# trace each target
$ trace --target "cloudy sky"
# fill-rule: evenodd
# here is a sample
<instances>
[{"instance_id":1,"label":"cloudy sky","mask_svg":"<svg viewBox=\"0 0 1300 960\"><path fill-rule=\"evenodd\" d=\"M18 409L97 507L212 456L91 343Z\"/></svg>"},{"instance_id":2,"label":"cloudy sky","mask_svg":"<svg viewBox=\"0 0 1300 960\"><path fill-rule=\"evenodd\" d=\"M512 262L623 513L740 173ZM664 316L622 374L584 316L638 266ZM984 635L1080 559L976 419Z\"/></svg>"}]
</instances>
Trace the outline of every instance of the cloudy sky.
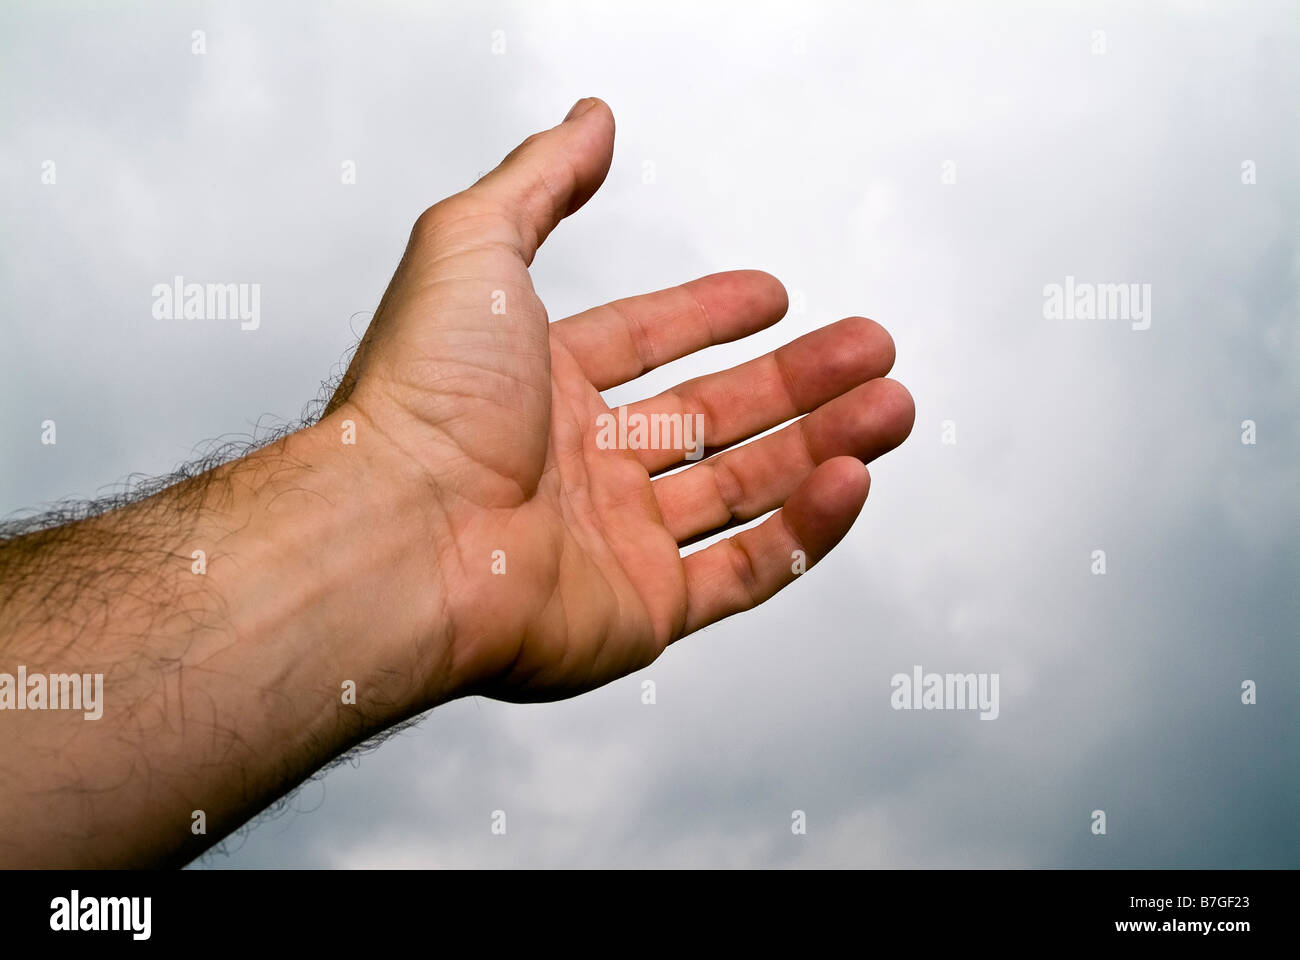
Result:
<instances>
[{"instance_id":1,"label":"cloudy sky","mask_svg":"<svg viewBox=\"0 0 1300 960\"><path fill-rule=\"evenodd\" d=\"M0 356L0 515L115 489L130 473L163 474L222 438L298 415L368 322L420 209L468 185L527 134L556 123L579 96L604 97L619 122L614 164L603 190L547 241L532 273L552 317L731 267L768 269L788 286L795 308L775 329L663 369L610 395L618 403L754 355L845 314L869 315L891 330L918 418L910 441L876 465L865 514L830 560L762 608L690 637L645 671L568 703L519 706L472 698L440 708L375 751L330 772L200 863L199 867L539 866L1300 867L1300 338L1300 56L1295 4L991 4L655 3L183 4L6 3L0 13L0 281L6 321ZM173 278L261 284L261 326L154 320L151 289ZM998 674L1001 715L890 709L891 676L928 671ZM1149 329L1126 317L1046 317L1045 286L1149 283ZM44 419L57 420L58 445L39 443ZM492 811L507 811L507 835L491 834ZM642 680L656 681L657 703L641 703ZM793 810L806 812L806 836L791 832ZM1257 684L1257 704L1242 704L1242 682Z\"/></svg>"}]
</instances>

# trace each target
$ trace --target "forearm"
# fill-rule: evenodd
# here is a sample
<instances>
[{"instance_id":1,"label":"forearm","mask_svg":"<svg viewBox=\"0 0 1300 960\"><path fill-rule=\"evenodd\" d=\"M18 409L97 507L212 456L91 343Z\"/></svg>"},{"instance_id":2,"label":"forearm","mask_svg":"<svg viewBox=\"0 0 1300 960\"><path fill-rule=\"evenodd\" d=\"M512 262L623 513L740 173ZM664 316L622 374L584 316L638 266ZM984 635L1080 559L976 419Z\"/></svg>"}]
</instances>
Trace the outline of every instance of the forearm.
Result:
<instances>
[{"instance_id":1,"label":"forearm","mask_svg":"<svg viewBox=\"0 0 1300 960\"><path fill-rule=\"evenodd\" d=\"M297 784L323 763L381 729L451 694L448 657L439 626L440 597L427 492L399 458L381 460L384 449L357 420L358 443L343 445L341 421L358 415L345 408L313 427L133 505L97 517L0 544L0 674L12 675L15 700L0 711L0 861L7 865L143 865L183 863ZM51 708L51 691L40 697L31 678L60 674L88 677L87 695L102 674L102 698L93 711ZM25 668L28 689L15 689L20 666ZM207 832L195 833L201 810Z\"/></svg>"}]
</instances>

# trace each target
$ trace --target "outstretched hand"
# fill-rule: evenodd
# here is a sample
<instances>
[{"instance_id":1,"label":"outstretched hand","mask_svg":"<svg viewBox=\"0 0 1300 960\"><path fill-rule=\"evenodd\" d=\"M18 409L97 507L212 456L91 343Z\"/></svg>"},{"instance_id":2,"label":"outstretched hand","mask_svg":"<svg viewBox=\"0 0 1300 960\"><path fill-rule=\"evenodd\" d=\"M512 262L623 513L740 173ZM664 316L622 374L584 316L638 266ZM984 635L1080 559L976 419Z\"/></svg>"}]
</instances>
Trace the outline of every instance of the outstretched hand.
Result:
<instances>
[{"instance_id":1,"label":"outstretched hand","mask_svg":"<svg viewBox=\"0 0 1300 960\"><path fill-rule=\"evenodd\" d=\"M611 165L615 122L607 105L595 98L579 101L562 124L529 138L473 187L430 208L417 221L408 248L330 408L332 417L352 418L414 464L427 491L427 540L439 608L430 629L446 638L452 681L438 688L511 700L550 700L585 691L645 666L678 638L765 601L829 551L847 532L867 498L870 479L864 464L903 442L915 413L907 390L885 377L895 360L892 339L877 323L856 316L815 331L751 362L681 384L614 417L599 393L709 345L737 340L779 321L788 302L780 282L757 270L724 273L601 306L551 324L527 270L547 234L595 194ZM683 543L776 509L764 522L682 558ZM805 413L786 427L745 446L732 446ZM696 424L711 455L692 463L700 454Z\"/></svg>"}]
</instances>

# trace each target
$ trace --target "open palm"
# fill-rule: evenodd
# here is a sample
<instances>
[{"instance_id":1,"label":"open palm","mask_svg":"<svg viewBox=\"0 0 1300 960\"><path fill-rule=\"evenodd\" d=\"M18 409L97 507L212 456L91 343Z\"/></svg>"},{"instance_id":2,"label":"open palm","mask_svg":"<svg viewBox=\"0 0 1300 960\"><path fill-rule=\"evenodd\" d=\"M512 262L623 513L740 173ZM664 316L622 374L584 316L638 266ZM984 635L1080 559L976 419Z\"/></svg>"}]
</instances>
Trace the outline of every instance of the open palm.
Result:
<instances>
[{"instance_id":1,"label":"open palm","mask_svg":"<svg viewBox=\"0 0 1300 960\"><path fill-rule=\"evenodd\" d=\"M531 284L527 267L550 230L597 191L611 162L615 122L603 101L581 100L563 124L529 138L475 186L430 208L418 221L407 251L331 406L331 413L353 415L413 467L428 489L426 513L436 561L432 567L458 690L513 700L555 699L590 689L651 663L674 639L762 602L827 553L848 530L865 501L870 480L863 464L901 443L911 429L914 408L906 389L884 377L894 360L893 342L881 326L862 318L844 319L739 367L702 377L628 407L626 423L654 413L677 428L668 444L608 443L611 412L599 393L701 348L744 337L781 319L787 295L776 279L755 270L715 274L684 285L602 306L551 324ZM762 523L682 558L683 543L774 510ZM709 456L679 472L663 473L691 459L684 443L698 414ZM791 419L796 421L743 447L734 445Z\"/></svg>"}]
</instances>

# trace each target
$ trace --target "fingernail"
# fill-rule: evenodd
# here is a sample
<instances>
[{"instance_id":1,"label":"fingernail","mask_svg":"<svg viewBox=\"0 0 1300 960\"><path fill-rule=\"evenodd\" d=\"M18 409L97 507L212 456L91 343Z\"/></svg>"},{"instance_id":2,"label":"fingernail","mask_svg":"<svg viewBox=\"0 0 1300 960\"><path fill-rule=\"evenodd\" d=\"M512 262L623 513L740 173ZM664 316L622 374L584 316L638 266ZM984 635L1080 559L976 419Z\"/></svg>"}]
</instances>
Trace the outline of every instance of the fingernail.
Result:
<instances>
[{"instance_id":1,"label":"fingernail","mask_svg":"<svg viewBox=\"0 0 1300 960\"><path fill-rule=\"evenodd\" d=\"M565 122L580 116L594 105L594 100L591 98L581 98L574 104L564 118Z\"/></svg>"}]
</instances>

